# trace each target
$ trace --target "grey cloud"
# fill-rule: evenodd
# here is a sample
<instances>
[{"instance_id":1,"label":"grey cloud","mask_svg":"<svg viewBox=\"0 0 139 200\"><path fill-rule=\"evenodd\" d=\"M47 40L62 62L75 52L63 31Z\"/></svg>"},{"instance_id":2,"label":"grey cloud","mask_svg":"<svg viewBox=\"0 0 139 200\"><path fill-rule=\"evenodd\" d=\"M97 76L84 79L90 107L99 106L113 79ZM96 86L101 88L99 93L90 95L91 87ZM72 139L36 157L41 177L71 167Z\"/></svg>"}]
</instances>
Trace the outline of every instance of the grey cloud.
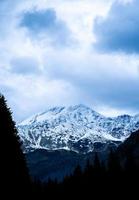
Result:
<instances>
[{"instance_id":1,"label":"grey cloud","mask_svg":"<svg viewBox=\"0 0 139 200\"><path fill-rule=\"evenodd\" d=\"M85 92L86 95L90 95L90 99L99 105L107 105L114 108L119 109L131 110L135 112L135 111L139 110L139 81L137 80L131 80L127 78L126 80L126 78L122 80L117 77L113 77L107 81L107 77L103 77L103 79L99 79L101 80L96 82L92 77L92 80L90 81L82 82L79 83L79 87L83 87L82 88Z\"/></svg>"},{"instance_id":2,"label":"grey cloud","mask_svg":"<svg viewBox=\"0 0 139 200\"><path fill-rule=\"evenodd\" d=\"M50 37L51 42L56 45L63 46L71 45L70 44L72 41L71 32L64 21L58 19L57 15L54 9L46 9L48 10L44 10L36 11L36 10L24 13L21 20L20 27L24 27L35 37L42 36L42 35L49 39Z\"/></svg>"},{"instance_id":3,"label":"grey cloud","mask_svg":"<svg viewBox=\"0 0 139 200\"><path fill-rule=\"evenodd\" d=\"M78 88L79 88L84 95L83 96L85 100L87 96L87 99L95 105L102 105L111 107L117 109L123 109L132 111L136 112L138 111L139 113L139 81L137 80L131 80L127 78L126 80L126 78L122 80L117 77L111 77L113 78L103 76L103 78L99 76L99 81L97 78L97 80L93 77L94 75L92 74L92 79L84 79L83 77L79 79L78 79L77 75L73 80L73 76L70 81Z\"/></svg>"},{"instance_id":4,"label":"grey cloud","mask_svg":"<svg viewBox=\"0 0 139 200\"><path fill-rule=\"evenodd\" d=\"M54 58L53 65L52 61L49 67L47 62L46 66L46 70L50 77L54 79L62 79L67 81L71 83L76 89L81 96L83 101L95 105L102 105L111 107L117 109L123 109L133 111L139 110L139 76L135 77L129 74L127 69L122 69L122 63L120 67L116 66L116 63L112 62L112 58L106 61L105 59L99 56L100 61L96 59L92 60L88 58L88 65L82 58L78 63L76 59L73 64L73 58L66 58L63 62L59 59ZM114 71L111 67L115 68L119 68ZM55 69L55 65L60 66ZM119 70L123 70L123 72L119 72ZM111 64L108 64L109 61Z\"/></svg>"},{"instance_id":5,"label":"grey cloud","mask_svg":"<svg viewBox=\"0 0 139 200\"><path fill-rule=\"evenodd\" d=\"M95 21L94 27L94 31L96 36L97 41L94 46L99 50L104 51L112 52L113 51L119 51L127 53L139 53L139 36L138 38L139 32L139 2L138 0L134 0L133 2L124 3L117 1L115 1L112 5L107 17L105 18L97 17Z\"/></svg>"}]
</instances>

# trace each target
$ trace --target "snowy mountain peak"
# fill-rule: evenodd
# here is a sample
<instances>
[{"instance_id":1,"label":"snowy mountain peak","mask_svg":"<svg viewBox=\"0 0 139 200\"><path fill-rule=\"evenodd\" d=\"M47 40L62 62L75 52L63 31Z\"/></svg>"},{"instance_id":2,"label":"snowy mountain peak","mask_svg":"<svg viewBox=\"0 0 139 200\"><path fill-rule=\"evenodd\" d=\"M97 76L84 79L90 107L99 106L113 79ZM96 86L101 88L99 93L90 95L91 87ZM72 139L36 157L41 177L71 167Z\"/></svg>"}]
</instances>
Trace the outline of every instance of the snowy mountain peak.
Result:
<instances>
[{"instance_id":1,"label":"snowy mountain peak","mask_svg":"<svg viewBox=\"0 0 139 200\"><path fill-rule=\"evenodd\" d=\"M68 107L56 107L48 109L44 112L35 115L19 124L18 128L19 130L19 134L24 145L28 149L44 148L47 149L65 149L74 150L79 152L81 151L86 152L96 150L104 150L108 144L117 144L117 142L121 142L125 140L131 133L131 132L135 131L139 129L139 114L134 117L128 115L124 115L113 118L108 118L96 112L90 108L81 104L77 105Z\"/></svg>"},{"instance_id":2,"label":"snowy mountain peak","mask_svg":"<svg viewBox=\"0 0 139 200\"><path fill-rule=\"evenodd\" d=\"M67 110L70 111L81 111L90 110L90 108L82 104L78 104L78 105L68 107Z\"/></svg>"},{"instance_id":3,"label":"snowy mountain peak","mask_svg":"<svg viewBox=\"0 0 139 200\"><path fill-rule=\"evenodd\" d=\"M32 124L35 123L40 122L51 119L54 117L55 118L59 116L60 115L67 115L73 113L77 113L82 115L83 114L88 114L89 112L93 114L94 115L98 116L101 114L99 114L88 107L81 104L78 105L66 107L55 107L48 109L44 112L34 115L31 117L25 120L19 124L19 126Z\"/></svg>"},{"instance_id":4,"label":"snowy mountain peak","mask_svg":"<svg viewBox=\"0 0 139 200\"><path fill-rule=\"evenodd\" d=\"M35 123L47 120L47 119L53 117L51 116L56 116L58 114L63 110L66 108L64 107L54 107L52 108L47 110L41 113L39 113L35 115L34 115L27 119L23 121L18 125L20 126L29 125Z\"/></svg>"},{"instance_id":5,"label":"snowy mountain peak","mask_svg":"<svg viewBox=\"0 0 139 200\"><path fill-rule=\"evenodd\" d=\"M64 107L56 107L52 108L46 111L45 113L48 112L52 112L54 114L58 114L59 113L64 109L66 108Z\"/></svg>"}]
</instances>

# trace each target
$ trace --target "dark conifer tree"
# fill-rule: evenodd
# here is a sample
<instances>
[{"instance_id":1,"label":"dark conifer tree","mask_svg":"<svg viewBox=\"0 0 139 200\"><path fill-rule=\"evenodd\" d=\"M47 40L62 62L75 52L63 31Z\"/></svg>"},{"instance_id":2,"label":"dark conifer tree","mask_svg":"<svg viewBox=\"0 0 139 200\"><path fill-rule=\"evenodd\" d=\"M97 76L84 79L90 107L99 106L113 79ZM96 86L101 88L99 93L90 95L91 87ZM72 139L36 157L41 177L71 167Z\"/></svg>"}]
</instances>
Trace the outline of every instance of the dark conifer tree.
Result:
<instances>
[{"instance_id":1,"label":"dark conifer tree","mask_svg":"<svg viewBox=\"0 0 139 200\"><path fill-rule=\"evenodd\" d=\"M15 194L19 192L23 192L24 195L26 192L30 182L28 172L26 165L25 158L21 148L21 143L17 133L17 129L14 122L12 118L12 114L10 109L7 105L7 103L3 95L0 95L0 135L1 145L0 143L1 149L1 154L2 152L1 159L1 177L2 185L3 189L6 189L6 193L9 195Z\"/></svg>"},{"instance_id":2,"label":"dark conifer tree","mask_svg":"<svg viewBox=\"0 0 139 200\"><path fill-rule=\"evenodd\" d=\"M112 192L114 192L115 187L117 187L120 193L121 191L122 193L123 185L123 174L119 159L117 154L111 150L109 155L108 162L107 171L108 175L107 180L107 184ZM118 186L117 184L118 182Z\"/></svg>"},{"instance_id":3,"label":"dark conifer tree","mask_svg":"<svg viewBox=\"0 0 139 200\"><path fill-rule=\"evenodd\" d=\"M92 172L93 166L90 161L91 160L87 160L86 167L85 165L84 175L85 181L87 181L88 183L89 179L92 179Z\"/></svg>"},{"instance_id":4,"label":"dark conifer tree","mask_svg":"<svg viewBox=\"0 0 139 200\"><path fill-rule=\"evenodd\" d=\"M94 170L96 174L100 174L101 170L101 164L97 153L95 153L94 164Z\"/></svg>"},{"instance_id":5,"label":"dark conifer tree","mask_svg":"<svg viewBox=\"0 0 139 200\"><path fill-rule=\"evenodd\" d=\"M132 153L131 152L127 154L126 155L125 167L125 171L128 173L133 174L134 172L135 170L136 172L136 167L135 160Z\"/></svg>"},{"instance_id":6,"label":"dark conifer tree","mask_svg":"<svg viewBox=\"0 0 139 200\"><path fill-rule=\"evenodd\" d=\"M82 174L81 166L79 165L78 164L74 171L73 176L76 178L80 178Z\"/></svg>"},{"instance_id":7,"label":"dark conifer tree","mask_svg":"<svg viewBox=\"0 0 139 200\"><path fill-rule=\"evenodd\" d=\"M108 162L108 167L109 173L114 174L112 175L116 175L117 172L118 174L121 170L120 162L116 153L115 153L111 150L109 155Z\"/></svg>"}]
</instances>

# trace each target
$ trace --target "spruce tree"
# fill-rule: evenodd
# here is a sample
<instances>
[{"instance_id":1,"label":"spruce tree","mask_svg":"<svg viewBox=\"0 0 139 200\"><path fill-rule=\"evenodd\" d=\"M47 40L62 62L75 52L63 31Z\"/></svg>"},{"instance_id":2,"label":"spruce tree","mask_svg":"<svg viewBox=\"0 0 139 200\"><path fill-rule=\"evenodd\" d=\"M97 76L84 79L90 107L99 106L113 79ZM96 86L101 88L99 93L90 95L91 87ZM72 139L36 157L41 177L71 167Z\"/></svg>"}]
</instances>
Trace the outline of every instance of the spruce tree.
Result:
<instances>
[{"instance_id":1,"label":"spruce tree","mask_svg":"<svg viewBox=\"0 0 139 200\"><path fill-rule=\"evenodd\" d=\"M100 174L101 172L101 164L97 153L95 153L94 163L94 167L95 173Z\"/></svg>"},{"instance_id":2,"label":"spruce tree","mask_svg":"<svg viewBox=\"0 0 139 200\"><path fill-rule=\"evenodd\" d=\"M1 145L0 143L1 149L1 154L2 152L1 159L1 184L3 188L7 191L8 195L13 194L14 194L21 191L26 192L29 185L29 177L24 155L21 148L21 143L18 134L16 126L12 118L12 114L10 109L7 105L7 103L3 95L0 95L0 137Z\"/></svg>"},{"instance_id":3,"label":"spruce tree","mask_svg":"<svg viewBox=\"0 0 139 200\"><path fill-rule=\"evenodd\" d=\"M121 170L121 167L120 162L116 153L115 153L111 150L109 155L108 162L108 169L111 174L116 175L116 173L118 173L118 175Z\"/></svg>"}]
</instances>

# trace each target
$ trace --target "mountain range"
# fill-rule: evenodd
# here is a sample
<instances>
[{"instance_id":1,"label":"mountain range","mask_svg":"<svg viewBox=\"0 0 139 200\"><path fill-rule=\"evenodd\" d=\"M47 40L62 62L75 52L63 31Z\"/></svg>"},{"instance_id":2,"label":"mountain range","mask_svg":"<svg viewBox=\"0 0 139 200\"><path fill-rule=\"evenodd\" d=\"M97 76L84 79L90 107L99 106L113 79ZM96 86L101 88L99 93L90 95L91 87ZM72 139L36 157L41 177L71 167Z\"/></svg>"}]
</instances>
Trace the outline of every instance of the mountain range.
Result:
<instances>
[{"instance_id":1,"label":"mountain range","mask_svg":"<svg viewBox=\"0 0 139 200\"><path fill-rule=\"evenodd\" d=\"M24 151L29 152L33 151L37 149L43 149L52 151L55 150L66 150L73 151L79 153L88 153L94 151L101 152L106 150L110 147L114 148L118 146L129 137L131 133L137 131L139 128L139 115L132 116L128 115L123 115L116 117L106 117L100 114L88 107L84 105L74 105L76 106L62 107L55 107L47 110L41 113L39 113L18 124L19 135L23 143Z\"/></svg>"}]
</instances>

